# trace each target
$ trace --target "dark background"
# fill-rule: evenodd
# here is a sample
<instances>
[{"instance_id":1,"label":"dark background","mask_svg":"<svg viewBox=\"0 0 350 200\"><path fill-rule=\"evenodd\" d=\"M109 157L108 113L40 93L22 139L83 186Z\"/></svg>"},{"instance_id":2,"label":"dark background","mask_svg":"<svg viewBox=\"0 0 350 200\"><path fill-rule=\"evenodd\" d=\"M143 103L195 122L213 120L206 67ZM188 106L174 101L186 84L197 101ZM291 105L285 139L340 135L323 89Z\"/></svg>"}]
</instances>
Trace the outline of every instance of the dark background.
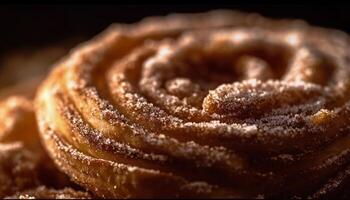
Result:
<instances>
[{"instance_id":1,"label":"dark background","mask_svg":"<svg viewBox=\"0 0 350 200\"><path fill-rule=\"evenodd\" d=\"M174 12L200 12L220 8L236 9L249 12L257 12L263 15L275 18L298 18L303 19L315 25L339 29L350 33L350 6L322 5L324 6L310 5L254 5L242 5L220 6L206 5L202 6L196 5L168 5L158 6L154 5L146 6L94 5L84 5L86 6L70 5L62 6L56 5L37 6L31 5L23 6L11 6L9 5L0 7L0 53L6 51L26 47L47 45L73 36L85 36L89 38L100 32L113 22L118 22L129 23L136 22L146 16L157 15L163 15Z\"/></svg>"}]
</instances>

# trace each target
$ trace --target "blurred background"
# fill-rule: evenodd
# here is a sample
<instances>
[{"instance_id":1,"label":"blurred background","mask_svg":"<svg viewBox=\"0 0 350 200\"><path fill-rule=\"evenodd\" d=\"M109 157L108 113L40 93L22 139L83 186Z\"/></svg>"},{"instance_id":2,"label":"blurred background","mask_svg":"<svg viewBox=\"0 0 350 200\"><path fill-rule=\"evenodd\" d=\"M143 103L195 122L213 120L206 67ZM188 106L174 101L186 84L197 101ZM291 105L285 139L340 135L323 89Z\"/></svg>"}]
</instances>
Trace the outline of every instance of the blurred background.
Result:
<instances>
[{"instance_id":1,"label":"blurred background","mask_svg":"<svg viewBox=\"0 0 350 200\"><path fill-rule=\"evenodd\" d=\"M241 5L226 6L202 5L151 5L147 6L105 5L44 5L0 6L0 22L1 26L0 37L0 88L14 83L18 80L31 74L37 74L45 69L58 59L67 53L68 50L80 42L86 40L99 33L112 23L131 23L136 22L147 16L162 15L177 12L177 13L200 12L221 8L239 10L249 12L256 12L268 17L277 18L296 18L303 19L314 25L339 29L349 33L350 31L350 6L338 5L316 6L318 5L255 5L257 4Z\"/></svg>"},{"instance_id":2,"label":"blurred background","mask_svg":"<svg viewBox=\"0 0 350 200\"><path fill-rule=\"evenodd\" d=\"M56 5L44 6L0 6L0 22L1 26L0 37L1 42L0 47L0 52L22 47L43 45L58 42L74 36L81 36L90 37L100 32L112 23L117 22L129 23L136 22L146 16L159 15L163 15L174 12L201 12L213 9L221 8L236 9L249 12L257 12L263 15L276 18L300 18L305 20L312 24L327 27L335 28L350 32L350 6L334 6L300 5L256 5L251 5L212 6L186 5L173 5L155 6L157 5L143 6L99 5L79 5L60 6Z\"/></svg>"}]
</instances>

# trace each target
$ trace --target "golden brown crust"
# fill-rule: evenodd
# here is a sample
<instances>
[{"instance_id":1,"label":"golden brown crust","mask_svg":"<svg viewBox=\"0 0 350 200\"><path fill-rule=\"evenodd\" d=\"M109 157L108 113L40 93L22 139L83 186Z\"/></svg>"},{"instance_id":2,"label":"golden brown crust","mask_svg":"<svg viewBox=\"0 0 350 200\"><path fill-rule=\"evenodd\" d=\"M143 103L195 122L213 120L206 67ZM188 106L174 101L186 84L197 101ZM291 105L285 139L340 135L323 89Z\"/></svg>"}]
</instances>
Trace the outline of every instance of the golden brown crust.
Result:
<instances>
[{"instance_id":1,"label":"golden brown crust","mask_svg":"<svg viewBox=\"0 0 350 200\"><path fill-rule=\"evenodd\" d=\"M61 56L68 51L67 47L61 45L40 49L31 49L27 51L19 50L11 53L3 54L0 59L1 70L0 81L0 198L30 198L34 197L39 198L53 198L55 193L57 198L64 197L74 196L75 193L81 196L86 193L69 188L76 187L65 174L61 173L54 165L42 147L40 141L32 101L37 87L43 78L51 63L55 61ZM63 190L58 188L67 187ZM11 196L15 194L19 196ZM5 86L11 84L11 86Z\"/></svg>"},{"instance_id":2,"label":"golden brown crust","mask_svg":"<svg viewBox=\"0 0 350 200\"><path fill-rule=\"evenodd\" d=\"M350 102L349 40L347 35L338 31L312 27L301 21L267 19L257 15L226 11L214 11L201 14L173 15L161 18L149 18L137 24L127 25L114 25L98 37L74 50L66 59L60 62L41 86L36 98L36 112L42 139L46 148L58 167L78 183L101 197L304 197L330 193L345 185L332 183L350 162ZM343 184L348 181L335 181Z\"/></svg>"},{"instance_id":3,"label":"golden brown crust","mask_svg":"<svg viewBox=\"0 0 350 200\"><path fill-rule=\"evenodd\" d=\"M66 189L70 191L56 191L47 188L58 188L74 186L65 175L61 173L56 169L40 144L32 102L27 98L20 96L11 96L0 101L0 187L0 198L16 194L20 195L29 194L38 198L52 198L55 192L58 198L60 194L64 195L66 194L74 197L74 189ZM39 186L44 189L34 190L30 192L23 192ZM77 192L77 197L84 193ZM49 193L45 193L46 189Z\"/></svg>"}]
</instances>

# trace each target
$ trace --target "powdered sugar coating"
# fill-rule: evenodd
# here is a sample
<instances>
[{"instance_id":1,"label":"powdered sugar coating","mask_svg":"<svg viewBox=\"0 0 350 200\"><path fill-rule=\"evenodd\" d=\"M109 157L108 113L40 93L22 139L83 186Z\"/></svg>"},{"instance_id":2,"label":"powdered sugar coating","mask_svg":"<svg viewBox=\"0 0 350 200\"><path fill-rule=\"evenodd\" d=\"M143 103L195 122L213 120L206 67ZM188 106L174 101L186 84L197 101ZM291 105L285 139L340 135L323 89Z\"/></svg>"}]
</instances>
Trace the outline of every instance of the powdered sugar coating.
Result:
<instances>
[{"instance_id":1,"label":"powdered sugar coating","mask_svg":"<svg viewBox=\"0 0 350 200\"><path fill-rule=\"evenodd\" d=\"M349 116L350 79L348 37L340 32L310 26L300 21L279 21L242 13L225 11L215 11L204 14L190 15L174 15L163 18L155 18L131 25L116 25L97 38L79 47L64 61L58 64L39 91L36 104L42 135L48 149L60 167L77 182L103 197L172 197L205 196L217 197L306 196L316 190L350 161ZM68 159L69 164L63 164L63 159ZM101 163L101 169L95 168Z\"/></svg>"}]
</instances>

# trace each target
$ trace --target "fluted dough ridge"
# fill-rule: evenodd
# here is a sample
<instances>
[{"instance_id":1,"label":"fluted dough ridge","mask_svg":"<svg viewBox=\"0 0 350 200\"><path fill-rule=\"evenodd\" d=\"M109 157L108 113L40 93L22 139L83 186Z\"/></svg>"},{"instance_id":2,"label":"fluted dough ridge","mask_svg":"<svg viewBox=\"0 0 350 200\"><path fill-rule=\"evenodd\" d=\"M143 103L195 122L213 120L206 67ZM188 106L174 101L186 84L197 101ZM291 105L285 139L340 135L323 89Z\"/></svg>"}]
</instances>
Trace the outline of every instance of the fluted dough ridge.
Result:
<instances>
[{"instance_id":1,"label":"fluted dough ridge","mask_svg":"<svg viewBox=\"0 0 350 200\"><path fill-rule=\"evenodd\" d=\"M213 11L199 14L179 14L146 19L136 24L113 25L101 35L73 50L67 58L58 64L42 85L36 97L36 111L42 138L48 151L58 166L75 181L101 197L292 197L316 197L332 194L344 187L348 178L344 173L350 161L350 139L349 135L350 107L350 89L349 44L347 35L339 31L313 27L299 20L273 20L256 15L229 11ZM343 184L331 184L332 181Z\"/></svg>"}]
</instances>

